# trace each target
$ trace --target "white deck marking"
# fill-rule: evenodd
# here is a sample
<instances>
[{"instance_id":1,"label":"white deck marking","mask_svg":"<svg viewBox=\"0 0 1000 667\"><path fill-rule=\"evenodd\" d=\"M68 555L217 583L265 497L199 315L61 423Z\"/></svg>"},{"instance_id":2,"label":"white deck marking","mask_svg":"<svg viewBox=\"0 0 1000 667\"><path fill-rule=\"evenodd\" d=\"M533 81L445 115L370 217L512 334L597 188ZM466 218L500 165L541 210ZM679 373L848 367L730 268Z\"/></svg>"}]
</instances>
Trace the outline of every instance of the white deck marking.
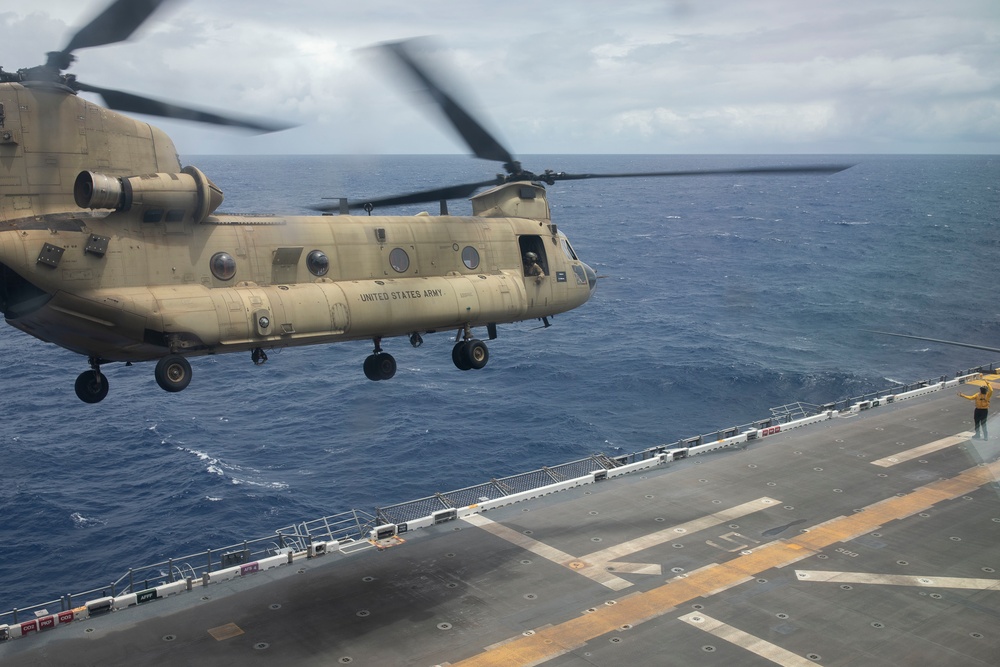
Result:
<instances>
[{"instance_id":1,"label":"white deck marking","mask_svg":"<svg viewBox=\"0 0 1000 667\"><path fill-rule=\"evenodd\" d=\"M981 590L1000 590L1000 579L957 578L953 577L921 576L893 575L855 572L818 571L806 570L796 570L797 578L801 581L838 583L874 584L939 588L951 588Z\"/></svg>"},{"instance_id":2,"label":"white deck marking","mask_svg":"<svg viewBox=\"0 0 1000 667\"><path fill-rule=\"evenodd\" d=\"M478 514L462 517L468 522L529 551L573 570L613 590L621 590L634 584L618 576L614 572L659 575L663 572L660 564L615 562L616 560L665 543L678 540L692 533L723 524L730 523L736 519L780 503L777 499L763 497L646 535L592 553L579 559Z\"/></svg>"},{"instance_id":3,"label":"white deck marking","mask_svg":"<svg viewBox=\"0 0 1000 667\"><path fill-rule=\"evenodd\" d=\"M554 562L563 564L574 559L568 554L503 525L495 522L490 519L479 514L473 514L461 518L465 521L535 554Z\"/></svg>"},{"instance_id":4,"label":"white deck marking","mask_svg":"<svg viewBox=\"0 0 1000 667\"><path fill-rule=\"evenodd\" d=\"M901 520L943 501L971 493L1000 479L1000 460L966 469L954 477L939 479L900 497L893 496L864 507L862 511L828 520L796 535L763 544L723 563L712 563L686 573L651 589L620 596L615 604L596 607L592 613L582 614L560 622L541 625L536 630L493 645L495 648L452 663L457 667L509 667L513 665L536 666L584 645L597 637L618 631L626 624L634 626L658 618L699 597L707 598L719 591L728 589L774 568L783 568L820 553L827 548L873 531L890 522ZM816 664L798 662L796 654L784 653L781 664Z\"/></svg>"},{"instance_id":5,"label":"white deck marking","mask_svg":"<svg viewBox=\"0 0 1000 667\"><path fill-rule=\"evenodd\" d=\"M621 572L633 574L645 574L658 576L662 575L662 567L660 564L642 563L633 563L618 561L612 564L615 572Z\"/></svg>"},{"instance_id":6,"label":"white deck marking","mask_svg":"<svg viewBox=\"0 0 1000 667\"><path fill-rule=\"evenodd\" d=\"M892 456L870 462L875 466L888 467L914 459L919 458L927 454L947 448L964 442L973 436L974 432L961 432L953 436L949 436L915 448L901 452Z\"/></svg>"},{"instance_id":7,"label":"white deck marking","mask_svg":"<svg viewBox=\"0 0 1000 667\"><path fill-rule=\"evenodd\" d=\"M784 667L815 667L816 663L774 644L705 615L698 612L694 612L678 618L693 627L697 628L773 662Z\"/></svg>"}]
</instances>

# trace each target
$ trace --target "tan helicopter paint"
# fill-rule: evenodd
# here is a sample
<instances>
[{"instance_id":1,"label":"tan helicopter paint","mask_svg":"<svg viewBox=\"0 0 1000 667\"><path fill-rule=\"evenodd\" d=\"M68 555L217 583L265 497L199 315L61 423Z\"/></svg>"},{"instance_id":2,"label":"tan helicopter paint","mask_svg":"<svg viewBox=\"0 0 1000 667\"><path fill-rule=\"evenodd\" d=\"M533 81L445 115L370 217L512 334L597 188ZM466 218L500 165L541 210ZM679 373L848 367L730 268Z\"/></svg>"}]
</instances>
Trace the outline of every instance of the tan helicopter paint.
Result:
<instances>
[{"instance_id":1,"label":"tan helicopter paint","mask_svg":"<svg viewBox=\"0 0 1000 667\"><path fill-rule=\"evenodd\" d=\"M73 199L73 184L80 171L93 170L117 176L161 172L180 172L180 166L174 145L166 134L154 127L85 101L58 84L42 83L23 84L0 83L0 103L3 109L3 121L0 125L0 219L4 220L53 212L79 210Z\"/></svg>"},{"instance_id":2,"label":"tan helicopter paint","mask_svg":"<svg viewBox=\"0 0 1000 667\"><path fill-rule=\"evenodd\" d=\"M157 359L176 352L185 356L362 339L372 339L441 330L469 331L475 327L550 316L577 307L590 297L595 274L574 256L565 237L551 224L544 188L526 182L502 184L473 198L473 216L312 216L272 217L213 214L223 195L199 169L180 166L171 139L151 126L84 101L59 84L0 84L2 112L0 135L0 263L7 267L12 306L7 321L17 328L101 362ZM216 253L228 253L235 261L236 273L227 280L213 275L210 262ZM545 278L524 277L523 256L527 247L541 255ZM308 253L319 250L330 259L326 275L313 275L307 266ZM462 257L472 248L479 262L467 267Z\"/></svg>"},{"instance_id":3,"label":"tan helicopter paint","mask_svg":"<svg viewBox=\"0 0 1000 667\"><path fill-rule=\"evenodd\" d=\"M139 346L145 329L176 336L169 345L174 351L198 354L271 345L294 345L483 325L551 315L575 307L589 296L589 286L547 277L538 284L524 278L516 238L521 232L549 239L548 266L574 276L570 263L579 263L563 255L549 226L518 219L493 219L486 225L476 218L297 217L280 219L219 216L190 227L186 237L168 231L165 224L152 224L148 230L130 230L128 213L115 213L102 220L89 219L85 231L22 230L20 245L5 237L4 262L43 290L57 293L48 307L10 323L42 338L107 360L141 360L164 355L163 346ZM229 252L237 261L236 275L227 282L214 277L208 267L215 252ZM312 249L324 251L332 259L328 275L316 279L305 267L304 255ZM291 246L301 250L302 261L283 269L286 280L274 285L275 259ZM33 249L48 243L65 249L57 268L34 261ZM82 250L90 234L112 237L103 258ZM399 247L409 256L409 267L401 272L392 269L388 254ZM461 251L471 245L480 253L480 265L471 270L462 263ZM107 345L84 347L83 340L105 340ZM262 315L271 325L259 326ZM504 267L485 273L484 267Z\"/></svg>"}]
</instances>

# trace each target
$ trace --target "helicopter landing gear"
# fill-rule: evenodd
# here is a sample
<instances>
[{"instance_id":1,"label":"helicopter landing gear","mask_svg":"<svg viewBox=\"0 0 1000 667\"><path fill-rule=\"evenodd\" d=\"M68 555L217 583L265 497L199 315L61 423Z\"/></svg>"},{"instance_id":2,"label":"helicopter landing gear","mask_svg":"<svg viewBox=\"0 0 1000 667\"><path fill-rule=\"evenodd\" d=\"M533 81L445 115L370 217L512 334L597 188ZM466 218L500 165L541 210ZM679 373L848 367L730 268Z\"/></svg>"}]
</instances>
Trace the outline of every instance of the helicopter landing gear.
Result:
<instances>
[{"instance_id":1,"label":"helicopter landing gear","mask_svg":"<svg viewBox=\"0 0 1000 667\"><path fill-rule=\"evenodd\" d=\"M452 361L459 370L482 369L488 361L489 357L489 352L487 346L483 341L476 339L472 339L467 341L460 341L454 345L452 353Z\"/></svg>"},{"instance_id":2,"label":"helicopter landing gear","mask_svg":"<svg viewBox=\"0 0 1000 667\"><path fill-rule=\"evenodd\" d=\"M373 339L375 346L373 353L366 358L363 366L366 377L371 381L388 380L394 376L397 368L395 358L391 355L383 351L380 346L381 337L377 337Z\"/></svg>"},{"instance_id":3,"label":"helicopter landing gear","mask_svg":"<svg viewBox=\"0 0 1000 667\"><path fill-rule=\"evenodd\" d=\"M101 401L107 396L109 390L109 383L107 377L100 372L99 364L99 360L92 356L90 363L92 370L86 371L80 374L75 383L75 391L79 399L92 405Z\"/></svg>"},{"instance_id":4,"label":"helicopter landing gear","mask_svg":"<svg viewBox=\"0 0 1000 667\"><path fill-rule=\"evenodd\" d=\"M158 385L167 392L179 392L186 388L191 381L192 373L190 363L182 356L174 354L161 358L157 363L154 374Z\"/></svg>"},{"instance_id":5,"label":"helicopter landing gear","mask_svg":"<svg viewBox=\"0 0 1000 667\"><path fill-rule=\"evenodd\" d=\"M460 370L481 369L486 365L489 359L489 349L483 341L471 337L471 330L467 327L458 334L464 334L464 340L458 341L453 348L452 355L453 364Z\"/></svg>"}]
</instances>

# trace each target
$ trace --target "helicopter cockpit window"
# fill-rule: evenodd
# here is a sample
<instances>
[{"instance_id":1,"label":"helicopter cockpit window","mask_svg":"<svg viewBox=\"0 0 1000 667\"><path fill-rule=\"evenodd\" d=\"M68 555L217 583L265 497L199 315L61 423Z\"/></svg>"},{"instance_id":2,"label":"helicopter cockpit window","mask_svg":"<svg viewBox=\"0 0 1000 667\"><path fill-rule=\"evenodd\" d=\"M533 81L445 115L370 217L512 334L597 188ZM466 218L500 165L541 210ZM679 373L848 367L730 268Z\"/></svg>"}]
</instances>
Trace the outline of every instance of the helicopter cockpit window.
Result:
<instances>
[{"instance_id":1,"label":"helicopter cockpit window","mask_svg":"<svg viewBox=\"0 0 1000 667\"><path fill-rule=\"evenodd\" d=\"M328 256L323 252L319 250L313 250L307 255L306 262L307 267L310 272L317 277L321 277L327 274L329 270L330 264Z\"/></svg>"},{"instance_id":2,"label":"helicopter cockpit window","mask_svg":"<svg viewBox=\"0 0 1000 667\"><path fill-rule=\"evenodd\" d=\"M389 259L391 267L397 272L402 273L406 271L409 267L409 258L405 250L401 248L395 248L390 252Z\"/></svg>"},{"instance_id":3,"label":"helicopter cockpit window","mask_svg":"<svg viewBox=\"0 0 1000 667\"><path fill-rule=\"evenodd\" d=\"M569 243L568 239L564 236L560 236L561 246L565 254L569 259L574 260L579 260Z\"/></svg>"},{"instance_id":4,"label":"helicopter cockpit window","mask_svg":"<svg viewBox=\"0 0 1000 667\"><path fill-rule=\"evenodd\" d=\"M236 272L236 264L235 259L229 254L224 252L220 252L213 255L210 261L210 267L213 275L220 280L227 281L233 278Z\"/></svg>"},{"instance_id":5,"label":"helicopter cockpit window","mask_svg":"<svg viewBox=\"0 0 1000 667\"><path fill-rule=\"evenodd\" d=\"M472 270L476 269L479 265L480 261L480 256L478 252L474 247L466 246L462 252L462 257L464 265L469 269Z\"/></svg>"}]
</instances>

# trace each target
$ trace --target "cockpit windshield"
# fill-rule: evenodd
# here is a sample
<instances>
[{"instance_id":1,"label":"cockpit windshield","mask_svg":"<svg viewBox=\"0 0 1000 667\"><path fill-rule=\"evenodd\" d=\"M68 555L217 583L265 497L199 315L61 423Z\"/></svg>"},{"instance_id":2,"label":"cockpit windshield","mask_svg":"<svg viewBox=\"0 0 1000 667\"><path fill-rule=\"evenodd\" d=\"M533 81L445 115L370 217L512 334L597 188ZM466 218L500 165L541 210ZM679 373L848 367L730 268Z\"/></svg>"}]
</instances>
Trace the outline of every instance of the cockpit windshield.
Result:
<instances>
[{"instance_id":1,"label":"cockpit windshield","mask_svg":"<svg viewBox=\"0 0 1000 667\"><path fill-rule=\"evenodd\" d=\"M561 233L559 233L560 243L563 251L567 257L571 260L579 260L572 248L567 238Z\"/></svg>"}]
</instances>

